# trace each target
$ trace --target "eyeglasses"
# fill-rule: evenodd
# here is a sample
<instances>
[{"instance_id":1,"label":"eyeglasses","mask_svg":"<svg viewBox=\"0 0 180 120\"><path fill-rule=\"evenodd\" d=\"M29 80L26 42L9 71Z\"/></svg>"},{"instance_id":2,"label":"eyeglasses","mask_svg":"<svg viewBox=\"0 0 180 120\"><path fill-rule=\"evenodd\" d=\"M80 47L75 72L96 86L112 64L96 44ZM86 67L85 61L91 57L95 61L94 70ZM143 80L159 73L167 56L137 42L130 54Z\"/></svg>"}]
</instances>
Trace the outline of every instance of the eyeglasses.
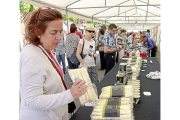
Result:
<instances>
[{"instance_id":1,"label":"eyeglasses","mask_svg":"<svg viewBox=\"0 0 180 120\"><path fill-rule=\"evenodd\" d=\"M110 31L117 32L117 30L116 30L112 30Z\"/></svg>"},{"instance_id":2,"label":"eyeglasses","mask_svg":"<svg viewBox=\"0 0 180 120\"><path fill-rule=\"evenodd\" d=\"M90 33L92 32L93 33L96 31L86 30L87 31Z\"/></svg>"},{"instance_id":3,"label":"eyeglasses","mask_svg":"<svg viewBox=\"0 0 180 120\"><path fill-rule=\"evenodd\" d=\"M40 7L38 10L35 20L35 25L37 23L37 19L41 10L45 10L54 9L56 8L46 7Z\"/></svg>"}]
</instances>

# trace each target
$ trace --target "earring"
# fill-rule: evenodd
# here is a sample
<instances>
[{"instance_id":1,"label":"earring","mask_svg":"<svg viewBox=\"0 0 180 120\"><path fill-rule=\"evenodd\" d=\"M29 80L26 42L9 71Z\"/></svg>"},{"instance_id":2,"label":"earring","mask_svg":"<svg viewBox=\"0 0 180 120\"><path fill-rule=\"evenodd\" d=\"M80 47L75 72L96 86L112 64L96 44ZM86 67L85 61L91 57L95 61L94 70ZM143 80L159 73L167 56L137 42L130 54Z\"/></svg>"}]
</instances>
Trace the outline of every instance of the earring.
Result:
<instances>
[{"instance_id":1,"label":"earring","mask_svg":"<svg viewBox=\"0 0 180 120\"><path fill-rule=\"evenodd\" d=\"M36 36L39 38L40 38L40 36Z\"/></svg>"}]
</instances>

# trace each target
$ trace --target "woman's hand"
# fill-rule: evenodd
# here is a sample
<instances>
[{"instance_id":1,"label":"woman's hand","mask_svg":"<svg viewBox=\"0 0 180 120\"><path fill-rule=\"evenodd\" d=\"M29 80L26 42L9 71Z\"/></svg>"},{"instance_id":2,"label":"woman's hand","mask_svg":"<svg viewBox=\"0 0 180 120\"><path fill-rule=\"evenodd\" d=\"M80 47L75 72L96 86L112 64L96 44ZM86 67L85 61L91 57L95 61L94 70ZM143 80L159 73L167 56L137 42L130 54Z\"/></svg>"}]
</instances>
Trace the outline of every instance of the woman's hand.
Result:
<instances>
[{"instance_id":1,"label":"woman's hand","mask_svg":"<svg viewBox=\"0 0 180 120\"><path fill-rule=\"evenodd\" d=\"M98 53L97 55L95 52L94 57L98 58Z\"/></svg>"},{"instance_id":2,"label":"woman's hand","mask_svg":"<svg viewBox=\"0 0 180 120\"><path fill-rule=\"evenodd\" d=\"M87 83L83 80L78 79L78 80L75 81L70 90L74 100L78 98L83 95L83 94L87 92L87 88L88 86L83 84Z\"/></svg>"}]
</instances>

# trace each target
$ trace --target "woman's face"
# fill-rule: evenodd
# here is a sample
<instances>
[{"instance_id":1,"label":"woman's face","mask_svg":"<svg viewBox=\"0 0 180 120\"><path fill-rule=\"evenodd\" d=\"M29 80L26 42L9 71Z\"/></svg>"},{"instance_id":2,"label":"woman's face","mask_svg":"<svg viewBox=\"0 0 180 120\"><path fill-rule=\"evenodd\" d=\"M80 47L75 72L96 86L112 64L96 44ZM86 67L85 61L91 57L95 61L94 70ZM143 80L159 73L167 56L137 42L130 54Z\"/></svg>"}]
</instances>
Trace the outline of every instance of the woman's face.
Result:
<instances>
[{"instance_id":1,"label":"woman's face","mask_svg":"<svg viewBox=\"0 0 180 120\"><path fill-rule=\"evenodd\" d=\"M91 37L91 39L94 35L95 31L93 32L89 30L86 30L86 36Z\"/></svg>"},{"instance_id":2,"label":"woman's face","mask_svg":"<svg viewBox=\"0 0 180 120\"><path fill-rule=\"evenodd\" d=\"M63 30L63 23L61 19L57 19L59 20L54 20L49 22L47 27L44 33L40 35L40 41L42 44L42 45L47 52L49 52L51 50L55 49L58 45L61 39L61 35Z\"/></svg>"}]
</instances>

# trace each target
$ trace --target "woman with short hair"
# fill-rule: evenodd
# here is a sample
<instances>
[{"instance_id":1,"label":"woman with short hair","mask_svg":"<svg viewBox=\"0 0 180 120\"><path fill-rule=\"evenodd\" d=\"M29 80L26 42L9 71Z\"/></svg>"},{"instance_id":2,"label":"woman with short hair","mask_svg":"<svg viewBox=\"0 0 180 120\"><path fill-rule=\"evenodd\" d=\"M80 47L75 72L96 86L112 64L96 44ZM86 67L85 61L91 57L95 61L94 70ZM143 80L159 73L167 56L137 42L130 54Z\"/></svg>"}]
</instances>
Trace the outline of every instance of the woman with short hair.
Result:
<instances>
[{"instance_id":1,"label":"woman with short hair","mask_svg":"<svg viewBox=\"0 0 180 120\"><path fill-rule=\"evenodd\" d=\"M78 44L80 40L80 38L77 34L76 36L77 27L74 25L73 24L70 28L70 34L67 36L65 46L66 54L67 62L68 60L69 69L74 69L78 68L78 65L73 64L70 60L70 58L73 53L77 48Z\"/></svg>"}]
</instances>

